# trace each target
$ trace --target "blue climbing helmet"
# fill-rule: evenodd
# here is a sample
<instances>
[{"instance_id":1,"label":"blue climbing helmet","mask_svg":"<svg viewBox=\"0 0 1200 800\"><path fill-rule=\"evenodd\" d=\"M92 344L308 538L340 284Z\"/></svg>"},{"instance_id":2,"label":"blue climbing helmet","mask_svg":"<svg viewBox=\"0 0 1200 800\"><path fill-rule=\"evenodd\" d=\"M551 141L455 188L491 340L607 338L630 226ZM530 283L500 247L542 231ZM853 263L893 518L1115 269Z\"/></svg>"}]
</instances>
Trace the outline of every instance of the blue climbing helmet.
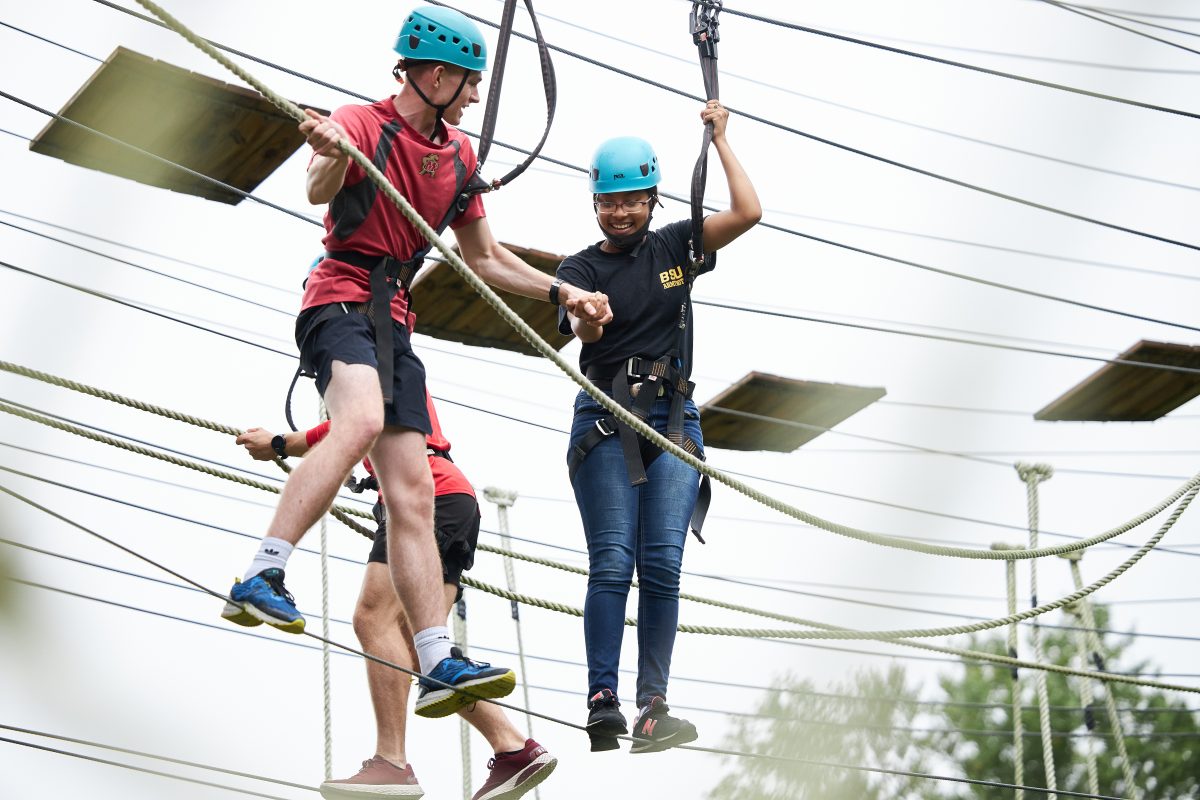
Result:
<instances>
[{"instance_id":1,"label":"blue climbing helmet","mask_svg":"<svg viewBox=\"0 0 1200 800\"><path fill-rule=\"evenodd\" d=\"M628 136L609 139L600 145L590 163L589 184L592 194L602 194L649 189L658 185L661 177L657 156L649 143L639 137Z\"/></svg>"},{"instance_id":2,"label":"blue climbing helmet","mask_svg":"<svg viewBox=\"0 0 1200 800\"><path fill-rule=\"evenodd\" d=\"M405 20L393 48L402 58L423 61L432 61L448 63L473 71L484 71L487 66L487 48L480 29L469 19L457 10L432 6L425 6L414 9Z\"/></svg>"}]
</instances>

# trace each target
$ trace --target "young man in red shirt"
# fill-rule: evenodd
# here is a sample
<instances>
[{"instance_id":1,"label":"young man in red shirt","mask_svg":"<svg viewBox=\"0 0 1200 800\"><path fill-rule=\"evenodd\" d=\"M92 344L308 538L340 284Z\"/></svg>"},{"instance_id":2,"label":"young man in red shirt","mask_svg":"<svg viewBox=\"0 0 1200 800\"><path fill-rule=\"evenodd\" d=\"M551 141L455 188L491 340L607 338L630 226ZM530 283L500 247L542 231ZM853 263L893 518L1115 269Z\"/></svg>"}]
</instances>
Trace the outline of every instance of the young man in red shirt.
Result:
<instances>
[{"instance_id":1,"label":"young man in red shirt","mask_svg":"<svg viewBox=\"0 0 1200 800\"><path fill-rule=\"evenodd\" d=\"M426 438L427 457L434 484L436 537L443 573L443 620L461 596L460 575L473 564L480 523L479 509L473 490L465 475L450 458L450 443L441 430L432 399L425 395L432 431ZM341 781L326 781L321 788L326 797L361 796L382 785L392 793L419 785L405 754L406 713L410 683L407 674L367 659L367 677L377 729L377 750L355 777ZM365 653L412 669L412 633L405 611L392 585L387 566L387 515L382 494L373 509L378 525L353 618L354 629ZM524 738L497 705L480 702L457 712L483 735L496 754L489 762L489 777L472 800L516 800L548 777L558 761L534 740ZM327 421L311 429L275 436L265 429L251 428L236 439L254 459L268 461L279 455L304 456L328 435L332 424ZM369 459L363 464L371 476L375 474Z\"/></svg>"},{"instance_id":2,"label":"young man in red shirt","mask_svg":"<svg viewBox=\"0 0 1200 800\"><path fill-rule=\"evenodd\" d=\"M467 107L479 100L477 86L487 62L482 32L458 11L423 6L406 17L394 49L402 56L393 74L405 84L398 95L370 105L341 107L328 119L312 111L299 128L314 151L307 178L308 199L315 204L327 203L325 257L309 277L295 333L303 364L314 374L334 425L325 442L290 475L270 527L243 579L233 585L223 617L242 625L266 623L291 633L303 632L304 620L283 583L287 558L304 533L326 512L351 467L369 453L393 517L387 548L392 581L411 622L422 680L415 713L429 718L449 715L480 697L501 697L511 692L516 680L511 670L482 666L452 654L433 536L433 484L425 454L425 437L431 430L425 405L424 367L411 348L408 329L409 295L403 277L425 245L423 237L336 144L344 138L363 150L425 219L453 227L464 261L489 284L527 297L548 297L588 324L603 325L612 318L605 296L553 280L510 253L491 234L479 194L459 203L464 178L475 172L476 158L467 137L455 128Z\"/></svg>"}]
</instances>

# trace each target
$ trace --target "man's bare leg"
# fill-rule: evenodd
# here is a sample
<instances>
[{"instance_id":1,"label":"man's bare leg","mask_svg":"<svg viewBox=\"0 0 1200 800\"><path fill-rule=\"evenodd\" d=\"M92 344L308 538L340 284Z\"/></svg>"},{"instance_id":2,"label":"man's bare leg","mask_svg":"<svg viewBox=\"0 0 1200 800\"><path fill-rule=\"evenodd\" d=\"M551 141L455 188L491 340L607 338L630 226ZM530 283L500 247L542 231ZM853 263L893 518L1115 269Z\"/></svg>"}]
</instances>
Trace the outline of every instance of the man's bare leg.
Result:
<instances>
[{"instance_id":1,"label":"man's bare leg","mask_svg":"<svg viewBox=\"0 0 1200 800\"><path fill-rule=\"evenodd\" d=\"M325 391L324 400L333 424L327 437L303 459L289 475L267 535L296 544L330 507L347 475L367 453L383 429L383 406L378 374L374 366L333 361L331 380Z\"/></svg>"},{"instance_id":2,"label":"man's bare leg","mask_svg":"<svg viewBox=\"0 0 1200 800\"><path fill-rule=\"evenodd\" d=\"M395 589L415 632L445 625L440 561L436 546L433 517L433 482L428 463L424 433L409 429L387 428L376 440L370 454L387 508L388 525L387 546L388 564Z\"/></svg>"},{"instance_id":3,"label":"man's bare leg","mask_svg":"<svg viewBox=\"0 0 1200 800\"><path fill-rule=\"evenodd\" d=\"M415 661L407 618L394 589L387 565L373 562L367 564L361 591L353 616L354 630L364 652L411 670ZM376 754L401 767L406 765L405 738L408 700L411 682L408 674L368 659L366 663L367 680L377 728L377 743Z\"/></svg>"}]
</instances>

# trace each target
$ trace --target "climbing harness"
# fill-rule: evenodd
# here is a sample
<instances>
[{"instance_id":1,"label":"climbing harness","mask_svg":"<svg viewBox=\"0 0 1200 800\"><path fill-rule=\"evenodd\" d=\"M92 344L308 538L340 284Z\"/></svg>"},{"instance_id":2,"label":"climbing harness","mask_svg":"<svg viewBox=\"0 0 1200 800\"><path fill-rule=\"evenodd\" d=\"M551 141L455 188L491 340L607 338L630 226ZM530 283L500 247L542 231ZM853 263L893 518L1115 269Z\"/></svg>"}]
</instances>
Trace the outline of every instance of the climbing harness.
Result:
<instances>
[{"instance_id":1,"label":"climbing harness","mask_svg":"<svg viewBox=\"0 0 1200 800\"><path fill-rule=\"evenodd\" d=\"M614 400L643 422L647 422L657 399L670 393L671 399L667 429L667 438L696 458L704 459L700 446L683 431L685 401L692 396L695 386L674 364L675 358L670 353L655 360L638 357L631 358L614 367L592 366L585 376L600 389L611 391ZM607 438L618 435L631 485L635 486L647 483L646 468L664 451L608 413L596 421L592 428L568 452L568 472L572 481L583 462L594 447ZM711 483L704 476L690 522L691 530L700 542L705 542L701 532L711 498Z\"/></svg>"}]
</instances>

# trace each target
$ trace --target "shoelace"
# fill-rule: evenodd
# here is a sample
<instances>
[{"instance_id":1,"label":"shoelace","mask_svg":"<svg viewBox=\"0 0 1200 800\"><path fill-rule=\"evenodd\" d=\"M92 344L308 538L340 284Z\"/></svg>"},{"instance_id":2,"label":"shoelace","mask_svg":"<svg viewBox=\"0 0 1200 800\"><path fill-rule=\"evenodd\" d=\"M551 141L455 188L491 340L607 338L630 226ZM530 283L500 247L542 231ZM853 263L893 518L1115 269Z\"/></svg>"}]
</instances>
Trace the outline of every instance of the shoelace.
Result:
<instances>
[{"instance_id":1,"label":"shoelace","mask_svg":"<svg viewBox=\"0 0 1200 800\"><path fill-rule=\"evenodd\" d=\"M283 597L289 603L294 605L294 598L290 592L284 587L283 580L280 575L273 575L271 576L264 576L264 580L272 589L275 593Z\"/></svg>"}]
</instances>

